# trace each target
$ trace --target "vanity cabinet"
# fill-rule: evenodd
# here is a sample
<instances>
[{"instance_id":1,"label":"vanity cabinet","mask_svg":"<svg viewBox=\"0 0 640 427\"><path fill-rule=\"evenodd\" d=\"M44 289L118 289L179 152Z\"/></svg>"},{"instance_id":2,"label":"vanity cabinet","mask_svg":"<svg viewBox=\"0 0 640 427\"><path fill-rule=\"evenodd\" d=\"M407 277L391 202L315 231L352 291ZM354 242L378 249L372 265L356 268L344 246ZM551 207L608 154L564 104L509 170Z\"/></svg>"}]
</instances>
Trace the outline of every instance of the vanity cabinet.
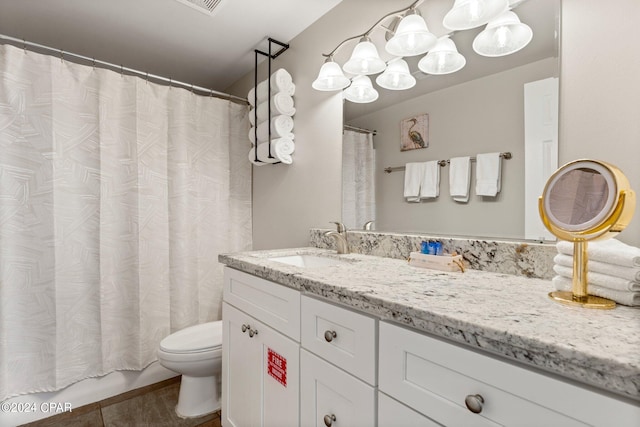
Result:
<instances>
[{"instance_id":1,"label":"vanity cabinet","mask_svg":"<svg viewBox=\"0 0 640 427\"><path fill-rule=\"evenodd\" d=\"M376 425L377 333L377 319L342 307L302 295L301 336L300 378L301 426L337 426L370 427Z\"/></svg>"},{"instance_id":2,"label":"vanity cabinet","mask_svg":"<svg viewBox=\"0 0 640 427\"><path fill-rule=\"evenodd\" d=\"M403 403L424 416L424 426L434 422L449 426L498 426L502 425L525 426L583 426L587 425L608 426L638 426L640 414L636 406L507 362L419 332L385 322L380 322L379 373L380 402L383 393L397 400L396 406ZM383 420L389 419L389 410L381 402L379 427L384 427ZM409 413L414 419L418 415Z\"/></svg>"},{"instance_id":3,"label":"vanity cabinet","mask_svg":"<svg viewBox=\"0 0 640 427\"><path fill-rule=\"evenodd\" d=\"M223 322L222 399L222 424L227 427L281 426L299 426L299 371L300 292L226 267L224 283Z\"/></svg>"}]
</instances>

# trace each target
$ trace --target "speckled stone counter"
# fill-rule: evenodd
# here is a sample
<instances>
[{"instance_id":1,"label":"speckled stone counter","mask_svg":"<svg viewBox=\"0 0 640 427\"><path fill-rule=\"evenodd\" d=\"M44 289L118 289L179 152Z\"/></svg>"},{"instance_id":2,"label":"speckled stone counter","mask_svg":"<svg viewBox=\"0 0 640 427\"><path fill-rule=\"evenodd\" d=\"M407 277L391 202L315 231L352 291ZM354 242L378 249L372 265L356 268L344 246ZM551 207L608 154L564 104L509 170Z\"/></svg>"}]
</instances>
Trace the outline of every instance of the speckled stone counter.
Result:
<instances>
[{"instance_id":1,"label":"speckled stone counter","mask_svg":"<svg viewBox=\"0 0 640 427\"><path fill-rule=\"evenodd\" d=\"M555 274L553 270L553 257L558 253L554 244L544 244L531 242L525 243L517 241L499 241L487 239L458 238L433 235L413 234L355 230L348 233L349 245L353 253L401 259L407 259L411 251L419 251L421 240L437 240L441 242L446 253L451 253L455 251L463 256L469 267L473 269L529 277L551 279ZM330 229L310 229L310 246L328 249L335 249L335 244L333 238L323 235Z\"/></svg>"},{"instance_id":2,"label":"speckled stone counter","mask_svg":"<svg viewBox=\"0 0 640 427\"><path fill-rule=\"evenodd\" d=\"M569 307L551 301L546 295L552 290L551 281L468 269L465 273L450 273L413 267L403 260L356 254L336 255L334 251L311 247L304 248L246 252L220 255L219 261L231 267L362 311L392 321L477 348L640 401L640 310L622 306L606 311ZM313 254L343 260L337 265L312 268L297 267L274 261L268 258L296 254Z\"/></svg>"}]
</instances>

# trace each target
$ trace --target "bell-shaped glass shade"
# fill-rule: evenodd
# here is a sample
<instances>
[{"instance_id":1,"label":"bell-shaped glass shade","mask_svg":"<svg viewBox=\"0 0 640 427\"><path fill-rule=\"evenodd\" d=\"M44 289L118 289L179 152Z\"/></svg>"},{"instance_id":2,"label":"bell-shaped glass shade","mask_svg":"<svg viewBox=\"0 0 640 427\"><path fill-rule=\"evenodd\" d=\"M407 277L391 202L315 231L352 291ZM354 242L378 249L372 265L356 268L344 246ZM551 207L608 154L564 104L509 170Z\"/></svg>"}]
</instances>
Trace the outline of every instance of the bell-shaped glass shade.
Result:
<instances>
[{"instance_id":1,"label":"bell-shaped glass shade","mask_svg":"<svg viewBox=\"0 0 640 427\"><path fill-rule=\"evenodd\" d=\"M464 67L466 63L466 59L458 52L454 42L447 36L440 37L435 47L423 58L418 62L418 68L424 73L436 75L449 74L457 71Z\"/></svg>"},{"instance_id":2,"label":"bell-shaped glass shade","mask_svg":"<svg viewBox=\"0 0 640 427\"><path fill-rule=\"evenodd\" d=\"M532 40L533 34L532 30L528 25L521 23L517 15L511 11L507 11L488 23L485 29L477 35L472 44L473 50L480 55L490 57L496 57L508 55L516 52L522 49Z\"/></svg>"},{"instance_id":3,"label":"bell-shaped glass shade","mask_svg":"<svg viewBox=\"0 0 640 427\"><path fill-rule=\"evenodd\" d=\"M396 58L389 62L385 71L376 78L376 82L380 87L391 90L403 90L411 88L416 85L416 79L410 74L408 65L406 61L400 58Z\"/></svg>"},{"instance_id":4,"label":"bell-shaped glass shade","mask_svg":"<svg viewBox=\"0 0 640 427\"><path fill-rule=\"evenodd\" d=\"M379 96L378 92L374 89L370 79L368 76L361 75L354 78L350 86L344 90L344 97L349 101L356 103L367 103L375 101Z\"/></svg>"},{"instance_id":5,"label":"bell-shaped glass shade","mask_svg":"<svg viewBox=\"0 0 640 427\"><path fill-rule=\"evenodd\" d=\"M400 22L393 37L385 44L385 50L392 55L401 57L408 56L413 56L423 54L432 48L437 41L437 37L428 30L425 20L419 15L414 14L403 17Z\"/></svg>"},{"instance_id":6,"label":"bell-shaped glass shade","mask_svg":"<svg viewBox=\"0 0 640 427\"><path fill-rule=\"evenodd\" d=\"M386 63L380 58L376 47L369 39L365 37L357 44L352 53L351 57L343 66L343 70L348 73L358 75L368 75L380 73L385 69Z\"/></svg>"},{"instance_id":7,"label":"bell-shaped glass shade","mask_svg":"<svg viewBox=\"0 0 640 427\"><path fill-rule=\"evenodd\" d=\"M338 64L332 61L328 61L323 64L316 80L312 83L312 87L316 90L323 91L328 91L341 90L345 88L350 84L350 80L343 74L342 70Z\"/></svg>"},{"instance_id":8,"label":"bell-shaped glass shade","mask_svg":"<svg viewBox=\"0 0 640 427\"><path fill-rule=\"evenodd\" d=\"M485 24L507 10L509 4L508 0L455 0L454 5L450 11L445 16L443 20L443 26L451 30L464 30L474 28Z\"/></svg>"}]
</instances>

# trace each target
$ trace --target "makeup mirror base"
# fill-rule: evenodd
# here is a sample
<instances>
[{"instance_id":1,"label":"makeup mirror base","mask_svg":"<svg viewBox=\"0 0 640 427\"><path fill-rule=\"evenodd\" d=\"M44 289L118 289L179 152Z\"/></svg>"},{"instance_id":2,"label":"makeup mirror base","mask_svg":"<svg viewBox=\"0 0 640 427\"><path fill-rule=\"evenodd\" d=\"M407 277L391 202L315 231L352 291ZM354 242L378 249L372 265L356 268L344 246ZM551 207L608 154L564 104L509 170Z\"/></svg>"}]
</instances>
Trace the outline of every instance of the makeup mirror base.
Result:
<instances>
[{"instance_id":1,"label":"makeup mirror base","mask_svg":"<svg viewBox=\"0 0 640 427\"><path fill-rule=\"evenodd\" d=\"M611 300L593 295L589 295L580 297L573 294L573 292L567 291L555 291L548 294L549 298L555 301L566 305L582 307L582 308L603 309L612 309L616 307L616 303Z\"/></svg>"}]
</instances>

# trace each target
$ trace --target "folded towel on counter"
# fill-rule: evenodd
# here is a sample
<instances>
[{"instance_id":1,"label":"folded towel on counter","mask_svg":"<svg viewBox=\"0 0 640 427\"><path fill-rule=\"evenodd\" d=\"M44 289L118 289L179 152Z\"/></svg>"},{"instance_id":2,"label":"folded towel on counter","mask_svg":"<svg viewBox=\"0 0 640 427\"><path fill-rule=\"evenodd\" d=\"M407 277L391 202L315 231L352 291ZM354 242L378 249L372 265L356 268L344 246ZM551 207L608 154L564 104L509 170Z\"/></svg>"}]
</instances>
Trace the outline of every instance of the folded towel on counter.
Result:
<instances>
[{"instance_id":1,"label":"folded towel on counter","mask_svg":"<svg viewBox=\"0 0 640 427\"><path fill-rule=\"evenodd\" d=\"M420 198L423 199L436 198L439 196L440 174L440 167L438 161L429 161L424 163L422 174L422 178L420 186Z\"/></svg>"},{"instance_id":2,"label":"folded towel on counter","mask_svg":"<svg viewBox=\"0 0 640 427\"><path fill-rule=\"evenodd\" d=\"M424 173L425 163L418 163L414 162L405 164L404 189L404 197L407 202L415 203L420 201L420 188Z\"/></svg>"},{"instance_id":3,"label":"folded towel on counter","mask_svg":"<svg viewBox=\"0 0 640 427\"><path fill-rule=\"evenodd\" d=\"M589 284L620 291L640 291L640 282L632 281L617 277L599 273L589 270L587 276ZM573 276L573 268L557 264L555 264L553 269L558 275L570 278Z\"/></svg>"},{"instance_id":4,"label":"folded towel on counter","mask_svg":"<svg viewBox=\"0 0 640 427\"><path fill-rule=\"evenodd\" d=\"M295 86L293 83L291 75L284 69L279 69L272 73L270 77L271 95L281 92L291 96L295 93ZM269 95L269 87L266 79L257 84L257 89L253 88L248 92L247 99L251 106L255 106L256 91L258 103L265 101Z\"/></svg>"},{"instance_id":5,"label":"folded towel on counter","mask_svg":"<svg viewBox=\"0 0 640 427\"><path fill-rule=\"evenodd\" d=\"M629 267L640 267L640 248L624 244L616 239L609 239L609 240L589 242L587 248L588 260L596 261ZM568 241L560 241L556 244L557 252L568 255L573 255L573 243Z\"/></svg>"},{"instance_id":6,"label":"folded towel on counter","mask_svg":"<svg viewBox=\"0 0 640 427\"><path fill-rule=\"evenodd\" d=\"M450 187L450 194L454 201L465 203L469 201L469 194L471 170L471 166L470 157L466 156L467 157L456 157L450 159L449 181Z\"/></svg>"},{"instance_id":7,"label":"folded towel on counter","mask_svg":"<svg viewBox=\"0 0 640 427\"><path fill-rule=\"evenodd\" d=\"M485 153L476 155L476 184L475 189L476 195L494 197L500 192L501 186L501 160L500 153Z\"/></svg>"},{"instance_id":8,"label":"folded towel on counter","mask_svg":"<svg viewBox=\"0 0 640 427\"><path fill-rule=\"evenodd\" d=\"M624 279L629 281L640 282L640 267L628 267L596 261L589 259L588 262L588 270L590 274L593 272L607 275ZM572 268L573 264L573 256L559 253L554 258L554 262L559 265Z\"/></svg>"},{"instance_id":9,"label":"folded towel on counter","mask_svg":"<svg viewBox=\"0 0 640 427\"><path fill-rule=\"evenodd\" d=\"M620 304L630 306L640 306L640 292L620 291L599 286L589 283L587 289L589 294L613 300ZM552 282L556 290L561 291L572 291L572 279L570 278L558 275L553 278Z\"/></svg>"}]
</instances>

